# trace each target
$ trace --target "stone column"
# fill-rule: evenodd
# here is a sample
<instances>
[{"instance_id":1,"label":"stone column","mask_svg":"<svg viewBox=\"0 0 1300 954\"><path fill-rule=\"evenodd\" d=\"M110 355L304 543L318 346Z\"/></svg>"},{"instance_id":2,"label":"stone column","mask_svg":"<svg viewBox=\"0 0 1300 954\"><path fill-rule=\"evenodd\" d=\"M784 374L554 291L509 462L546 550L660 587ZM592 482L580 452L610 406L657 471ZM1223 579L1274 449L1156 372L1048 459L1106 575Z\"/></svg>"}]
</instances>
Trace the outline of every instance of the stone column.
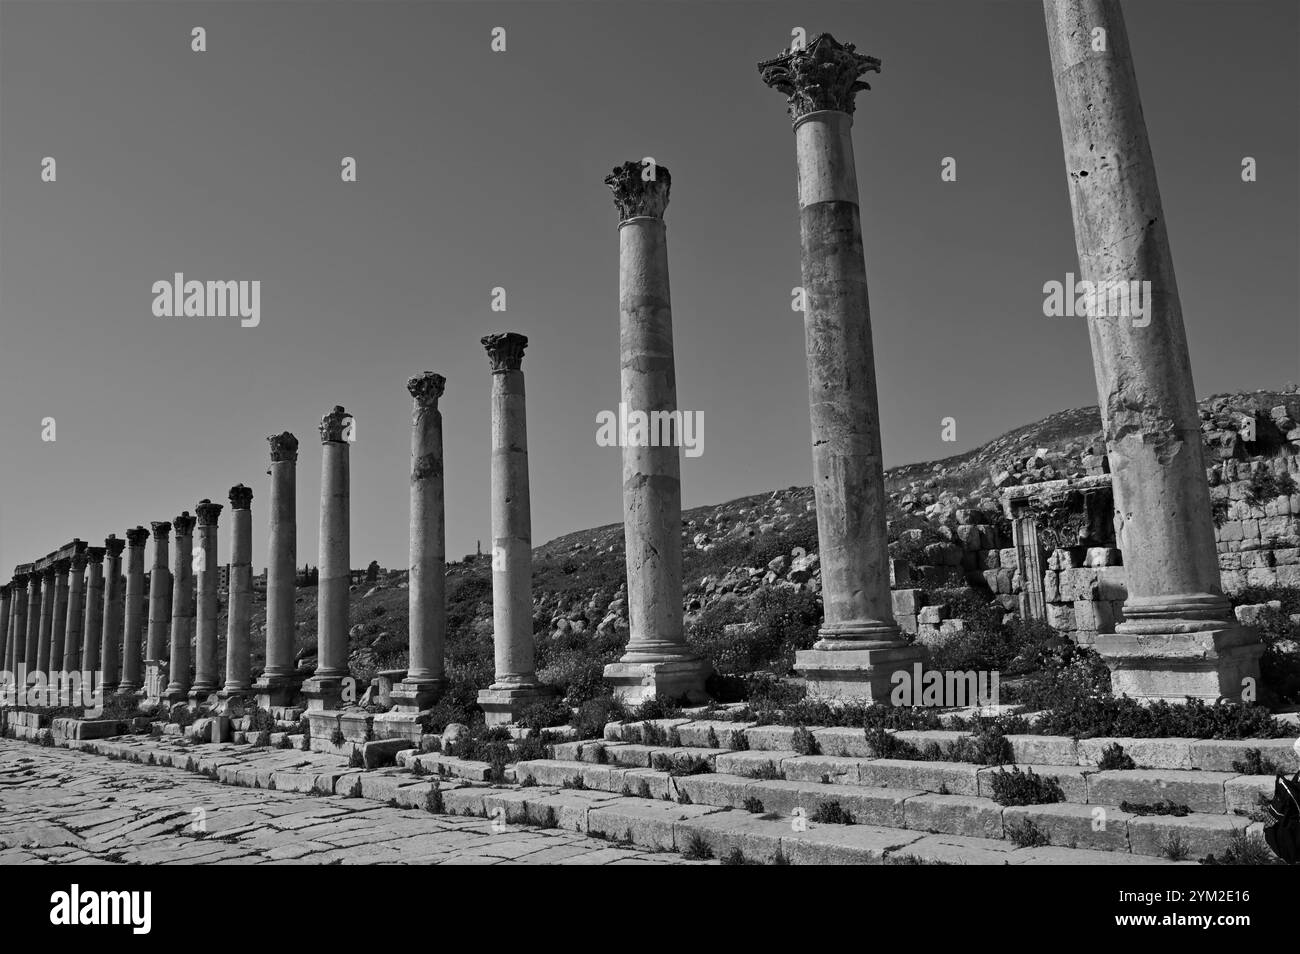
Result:
<instances>
[{"instance_id":1,"label":"stone column","mask_svg":"<svg viewBox=\"0 0 1300 954\"><path fill-rule=\"evenodd\" d=\"M7 583L0 587L0 682L7 684L10 680L10 675L13 669L11 659L12 652L9 642L9 635L12 631L12 622L11 618L12 598L11 585Z\"/></svg>"},{"instance_id":2,"label":"stone column","mask_svg":"<svg viewBox=\"0 0 1300 954\"><path fill-rule=\"evenodd\" d=\"M25 635L25 643L22 658L26 668L26 680L29 684L38 668L37 654L41 617L41 603L42 599L41 582L44 570L43 561L33 563L27 577L27 613L24 631Z\"/></svg>"},{"instance_id":3,"label":"stone column","mask_svg":"<svg viewBox=\"0 0 1300 954\"><path fill-rule=\"evenodd\" d=\"M810 696L888 702L893 672L910 670L921 654L903 638L893 616L889 583L883 471L871 325L851 130L856 92L870 88L858 77L881 66L878 60L821 33L807 47L758 64L764 82L788 97L796 144L801 236L801 263L815 491L825 616L815 648L797 653L796 668L806 675Z\"/></svg>"},{"instance_id":4,"label":"stone column","mask_svg":"<svg viewBox=\"0 0 1300 954\"><path fill-rule=\"evenodd\" d=\"M350 579L349 472L349 441L352 417L341 406L337 406L321 420L320 430L322 449L322 471L319 534L318 619L318 644L317 667L312 677L304 683L302 692L307 697L309 709L324 710L337 708L341 701L342 680L349 675L347 656L347 639Z\"/></svg>"},{"instance_id":5,"label":"stone column","mask_svg":"<svg viewBox=\"0 0 1300 954\"><path fill-rule=\"evenodd\" d=\"M478 699L488 725L512 723L525 707L547 693L535 678L531 586L531 521L528 472L524 377L520 367L528 339L517 333L498 333L481 339L490 358L492 371L492 407L491 516L493 539L492 566L495 679L490 687L479 692Z\"/></svg>"},{"instance_id":6,"label":"stone column","mask_svg":"<svg viewBox=\"0 0 1300 954\"><path fill-rule=\"evenodd\" d=\"M655 166L651 175L637 162L626 162L605 178L619 211L620 270L619 282L621 401L629 417L644 414L654 433L645 432L645 440L628 440L622 451L622 481L630 637L625 654L603 671L618 697L633 706L651 698L695 703L705 700L704 684L713 667L687 650L683 620L682 584L680 456L681 422L677 407L670 289L664 216L672 179L666 166Z\"/></svg>"},{"instance_id":7,"label":"stone column","mask_svg":"<svg viewBox=\"0 0 1300 954\"><path fill-rule=\"evenodd\" d=\"M291 432L269 436L271 462L268 474L271 479L269 514L265 667L256 685L259 707L288 706L297 688L296 669L293 656L296 627L296 465L299 442Z\"/></svg>"},{"instance_id":8,"label":"stone column","mask_svg":"<svg viewBox=\"0 0 1300 954\"><path fill-rule=\"evenodd\" d=\"M128 545L127 553L124 627L122 653L122 677L118 688L120 692L137 692L143 688L143 680L141 660L142 636L146 614L144 583L144 548L150 532L141 526L125 531Z\"/></svg>"},{"instance_id":9,"label":"stone column","mask_svg":"<svg viewBox=\"0 0 1300 954\"><path fill-rule=\"evenodd\" d=\"M61 663L63 671L70 674L80 672L82 652L86 569L88 561L86 542L74 540L74 549L70 557L68 598L65 613L64 636L64 650Z\"/></svg>"},{"instance_id":10,"label":"stone column","mask_svg":"<svg viewBox=\"0 0 1300 954\"><path fill-rule=\"evenodd\" d=\"M231 505L231 552L229 572L226 677L222 695L225 699L251 695L250 660L250 624L252 601L252 539L251 502L253 494L250 488L240 484L230 488L229 497Z\"/></svg>"},{"instance_id":11,"label":"stone column","mask_svg":"<svg viewBox=\"0 0 1300 954\"><path fill-rule=\"evenodd\" d=\"M194 557L199 568L196 575L197 603L194 655L195 677L189 693L191 704L205 702L218 688L217 662L218 612L218 517L224 507L205 498L196 505L198 551Z\"/></svg>"},{"instance_id":12,"label":"stone column","mask_svg":"<svg viewBox=\"0 0 1300 954\"><path fill-rule=\"evenodd\" d=\"M154 548L154 557L150 574L149 617L145 653L145 698L152 702L159 701L166 687L166 664L172 597L172 579L168 568L169 548L169 536L172 525L167 521L153 521L151 525Z\"/></svg>"},{"instance_id":13,"label":"stone column","mask_svg":"<svg viewBox=\"0 0 1300 954\"><path fill-rule=\"evenodd\" d=\"M69 599L69 574L71 567L71 556L60 556L54 561L55 584L54 591L53 614L51 625L50 649L47 672L51 685L58 683L63 668Z\"/></svg>"},{"instance_id":14,"label":"stone column","mask_svg":"<svg viewBox=\"0 0 1300 954\"><path fill-rule=\"evenodd\" d=\"M53 620L56 601L57 575L56 562L52 557L48 557L44 563L42 574L41 608L35 671L41 673L48 685L49 679L49 668Z\"/></svg>"},{"instance_id":15,"label":"stone column","mask_svg":"<svg viewBox=\"0 0 1300 954\"><path fill-rule=\"evenodd\" d=\"M122 554L127 542L111 534L105 541L106 558L104 572L103 620L100 650L100 666L103 672L103 688L106 695L118 691L120 679L121 642L124 626L124 583L122 577Z\"/></svg>"},{"instance_id":16,"label":"stone column","mask_svg":"<svg viewBox=\"0 0 1300 954\"><path fill-rule=\"evenodd\" d=\"M100 647L103 625L103 592L105 587L103 563L107 549L99 547L88 547L86 551L87 569L86 595L83 620L80 670L83 674L83 683L90 683L94 687L102 686Z\"/></svg>"},{"instance_id":17,"label":"stone column","mask_svg":"<svg viewBox=\"0 0 1300 954\"><path fill-rule=\"evenodd\" d=\"M1125 310L1106 301L1087 319L1113 489L1116 530L1127 573L1128 598L1116 633L1099 635L1096 645L1111 671L1113 692L1144 699L1243 699L1243 689L1257 685L1262 648L1255 630L1239 625L1222 591L1187 340L1163 212L1123 16L1117 0L1045 0L1044 6L1081 277L1095 288L1142 289L1141 297L1124 295ZM1104 50L1093 49L1096 30L1104 31ZM1146 301L1145 315L1135 315L1131 307Z\"/></svg>"},{"instance_id":18,"label":"stone column","mask_svg":"<svg viewBox=\"0 0 1300 954\"><path fill-rule=\"evenodd\" d=\"M190 688L190 649L193 632L195 608L192 543L192 535L196 520L187 510L174 519L175 544L172 575L172 616L170 634L170 658L168 666L169 683L164 696L169 702L178 703L187 699Z\"/></svg>"},{"instance_id":19,"label":"stone column","mask_svg":"<svg viewBox=\"0 0 1300 954\"><path fill-rule=\"evenodd\" d=\"M425 372L408 380L407 387L413 398L410 491L409 580L409 660L406 678L390 694L396 710L417 711L431 706L444 687L444 650L446 635L445 589L445 524L442 417L437 403L445 390L445 377L433 372Z\"/></svg>"}]
</instances>

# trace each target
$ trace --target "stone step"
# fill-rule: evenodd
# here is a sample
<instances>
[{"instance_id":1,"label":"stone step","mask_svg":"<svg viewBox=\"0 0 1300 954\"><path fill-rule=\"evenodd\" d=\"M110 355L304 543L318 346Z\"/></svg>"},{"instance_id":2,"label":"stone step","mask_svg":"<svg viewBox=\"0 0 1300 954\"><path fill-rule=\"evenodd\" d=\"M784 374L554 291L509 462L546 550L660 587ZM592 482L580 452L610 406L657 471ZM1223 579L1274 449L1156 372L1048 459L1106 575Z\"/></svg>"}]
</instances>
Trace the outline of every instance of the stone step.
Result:
<instances>
[{"instance_id":1,"label":"stone step","mask_svg":"<svg viewBox=\"0 0 1300 954\"><path fill-rule=\"evenodd\" d=\"M1095 767L1108 747L1118 743L1139 769L1196 769L1204 771L1232 772L1234 763L1245 759L1249 749L1257 749L1286 773L1300 772L1300 754L1293 738L1233 740L1111 737L1086 739L1032 734L1007 735L1016 763ZM758 751L792 751L797 727L711 720L668 719L606 724L602 740L655 746ZM870 758L877 756L863 729L840 727L808 727L819 754L834 757ZM947 747L970 735L966 732L943 730L891 730L893 737L922 749L932 745ZM573 757L572 752L601 744L599 740L567 743L574 748L559 750L557 757ZM593 748L591 757L584 755L582 760L596 760Z\"/></svg>"}]
</instances>

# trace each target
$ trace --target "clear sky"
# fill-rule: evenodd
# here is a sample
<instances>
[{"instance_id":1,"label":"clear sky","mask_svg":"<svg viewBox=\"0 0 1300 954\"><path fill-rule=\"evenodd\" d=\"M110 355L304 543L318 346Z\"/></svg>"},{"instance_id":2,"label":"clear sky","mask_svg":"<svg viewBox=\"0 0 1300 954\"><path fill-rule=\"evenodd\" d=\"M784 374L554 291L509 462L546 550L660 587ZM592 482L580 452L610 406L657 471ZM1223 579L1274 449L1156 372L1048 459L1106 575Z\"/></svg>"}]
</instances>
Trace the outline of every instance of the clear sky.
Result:
<instances>
[{"instance_id":1,"label":"clear sky","mask_svg":"<svg viewBox=\"0 0 1300 954\"><path fill-rule=\"evenodd\" d=\"M352 564L407 565L410 374L443 372L449 555L455 559L489 538L489 365L478 338L495 330L525 333L534 541L621 519L619 450L596 445L596 413L618 407L617 214L602 178L616 163L651 155L673 173L668 223L680 407L704 414L704 454L682 462L686 507L811 481L802 319L789 305L800 272L793 141L782 96L762 85L754 65L787 47L793 27L830 32L884 62L858 101L855 135L887 465L957 453L1057 409L1097 403L1083 319L1044 318L1042 284L1077 268L1042 10L1037 2L697 3L83 2L2 0L0 14L0 574L77 536L91 541L179 513L242 482L253 488L255 566L265 566L268 434L288 429L299 435L299 563L316 563L321 415L341 403L358 419L352 458ZM1143 2L1125 8L1174 253L1198 393L1280 386L1300 377L1297 307L1297 8L1295 2ZM151 285L180 271L195 279L261 281L261 325L244 329L236 318L155 318ZM206 27L208 52L191 52L191 27ZM358 182L340 181L342 157L357 158ZM1258 182L1241 182L1242 157L1258 160ZM943 157L957 158L957 182L939 180ZM941 418L956 418L957 443L941 441ZM57 159L57 182L41 181L43 157ZM506 52L490 50L492 28L506 28ZM496 286L507 291L505 314L490 310ZM221 562L228 560L228 509L222 518ZM56 441L41 440L45 417L56 419Z\"/></svg>"}]
</instances>

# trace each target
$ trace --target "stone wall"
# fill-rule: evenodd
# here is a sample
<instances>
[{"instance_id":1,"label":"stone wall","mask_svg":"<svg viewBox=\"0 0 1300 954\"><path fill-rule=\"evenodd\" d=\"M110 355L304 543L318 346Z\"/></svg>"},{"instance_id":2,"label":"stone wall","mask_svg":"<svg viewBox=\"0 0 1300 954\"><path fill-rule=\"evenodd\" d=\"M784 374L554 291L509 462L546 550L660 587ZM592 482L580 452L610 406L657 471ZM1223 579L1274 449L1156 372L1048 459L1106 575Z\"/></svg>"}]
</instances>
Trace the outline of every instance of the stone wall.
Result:
<instances>
[{"instance_id":1,"label":"stone wall","mask_svg":"<svg viewBox=\"0 0 1300 954\"><path fill-rule=\"evenodd\" d=\"M1300 586L1300 456L1287 455L1265 460L1245 461L1227 461L1210 468L1211 497L1221 521L1216 532L1221 577L1226 592L1233 593L1248 585L1277 585ZM1269 483L1269 474L1274 485L1290 476L1295 493L1252 501L1251 491Z\"/></svg>"}]
</instances>

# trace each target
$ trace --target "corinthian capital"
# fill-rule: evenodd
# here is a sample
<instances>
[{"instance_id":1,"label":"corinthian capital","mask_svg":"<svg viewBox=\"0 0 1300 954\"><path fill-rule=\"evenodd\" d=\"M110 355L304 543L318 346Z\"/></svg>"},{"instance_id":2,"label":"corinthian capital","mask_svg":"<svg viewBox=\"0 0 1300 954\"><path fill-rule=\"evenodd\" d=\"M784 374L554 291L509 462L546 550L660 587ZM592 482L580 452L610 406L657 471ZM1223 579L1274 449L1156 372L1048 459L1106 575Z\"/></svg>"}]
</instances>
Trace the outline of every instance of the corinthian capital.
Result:
<instances>
[{"instance_id":1,"label":"corinthian capital","mask_svg":"<svg viewBox=\"0 0 1300 954\"><path fill-rule=\"evenodd\" d=\"M197 520L199 527L210 526L217 526L219 514L224 509L224 505L213 502L206 498L198 503L196 507Z\"/></svg>"},{"instance_id":2,"label":"corinthian capital","mask_svg":"<svg viewBox=\"0 0 1300 954\"><path fill-rule=\"evenodd\" d=\"M491 364L491 369L493 374L520 370L524 351L528 343L528 337L517 333L496 333L482 337L481 342L487 351Z\"/></svg>"},{"instance_id":3,"label":"corinthian capital","mask_svg":"<svg viewBox=\"0 0 1300 954\"><path fill-rule=\"evenodd\" d=\"M657 165L644 165L638 162L628 161L617 167L603 180L613 193L621 222L641 215L662 219L669 200L671 178L667 166Z\"/></svg>"},{"instance_id":4,"label":"corinthian capital","mask_svg":"<svg viewBox=\"0 0 1300 954\"><path fill-rule=\"evenodd\" d=\"M295 435L287 431L277 435L272 435L267 438L269 443L272 462L291 461L296 461L299 443Z\"/></svg>"},{"instance_id":5,"label":"corinthian capital","mask_svg":"<svg viewBox=\"0 0 1300 954\"><path fill-rule=\"evenodd\" d=\"M105 540L105 551L110 558L119 558L126 545L126 541L122 539L117 538L113 533Z\"/></svg>"},{"instance_id":6,"label":"corinthian capital","mask_svg":"<svg viewBox=\"0 0 1300 954\"><path fill-rule=\"evenodd\" d=\"M251 489L242 484L238 484L230 489L229 494L229 498L233 510L246 510L250 509L253 493Z\"/></svg>"},{"instance_id":7,"label":"corinthian capital","mask_svg":"<svg viewBox=\"0 0 1300 954\"><path fill-rule=\"evenodd\" d=\"M853 44L841 44L828 33L818 34L805 49L786 51L778 57L758 63L758 67L764 84L788 96L788 113L795 122L810 113L823 110L837 110L850 114L854 113L856 92L871 89L867 83L858 78L868 71L880 72L881 63L877 58L857 53Z\"/></svg>"},{"instance_id":8,"label":"corinthian capital","mask_svg":"<svg viewBox=\"0 0 1300 954\"><path fill-rule=\"evenodd\" d=\"M335 406L331 412L324 416L319 429L322 443L340 443L345 442L345 432L352 420L352 416L341 406Z\"/></svg>"},{"instance_id":9,"label":"corinthian capital","mask_svg":"<svg viewBox=\"0 0 1300 954\"><path fill-rule=\"evenodd\" d=\"M443 395L445 388L445 377L434 372L426 371L412 377L407 381L407 388L417 406L428 408L436 408L439 398Z\"/></svg>"},{"instance_id":10,"label":"corinthian capital","mask_svg":"<svg viewBox=\"0 0 1300 954\"><path fill-rule=\"evenodd\" d=\"M172 524L167 521L155 521L151 523L152 533L155 541L165 541L169 534L172 528Z\"/></svg>"},{"instance_id":11,"label":"corinthian capital","mask_svg":"<svg viewBox=\"0 0 1300 954\"><path fill-rule=\"evenodd\" d=\"M126 530L126 536L129 546L135 548L144 546L150 534L148 530L141 526Z\"/></svg>"},{"instance_id":12,"label":"corinthian capital","mask_svg":"<svg viewBox=\"0 0 1300 954\"><path fill-rule=\"evenodd\" d=\"M173 526L177 536L184 536L191 535L196 522L195 517L185 510L173 520Z\"/></svg>"}]
</instances>

